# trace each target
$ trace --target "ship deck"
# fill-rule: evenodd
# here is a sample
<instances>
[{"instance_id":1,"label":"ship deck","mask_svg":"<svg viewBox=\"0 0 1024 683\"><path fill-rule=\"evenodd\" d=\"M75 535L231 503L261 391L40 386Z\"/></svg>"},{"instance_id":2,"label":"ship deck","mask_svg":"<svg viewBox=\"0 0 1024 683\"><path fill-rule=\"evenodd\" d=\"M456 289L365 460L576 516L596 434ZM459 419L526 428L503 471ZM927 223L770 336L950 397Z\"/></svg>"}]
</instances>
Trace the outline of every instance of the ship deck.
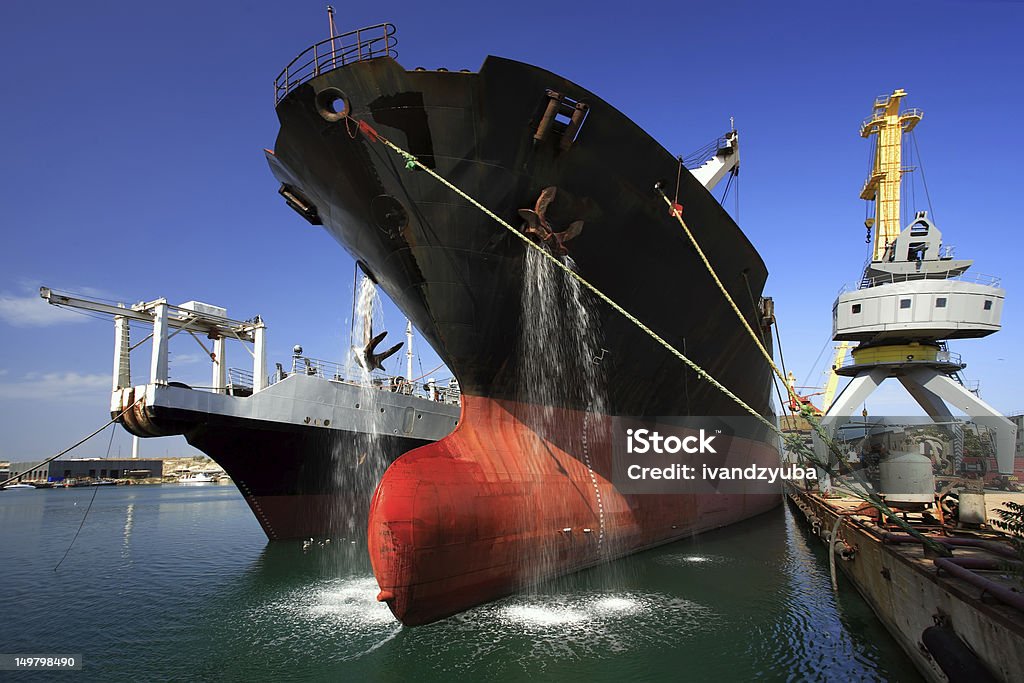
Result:
<instances>
[{"instance_id":1,"label":"ship deck","mask_svg":"<svg viewBox=\"0 0 1024 683\"><path fill-rule=\"evenodd\" d=\"M988 680L1019 681L1024 669L1024 594L1005 562L1013 562L1001 535L990 527L998 509L1009 499L1024 503L1024 493L986 493L988 524L974 528L953 528L921 513L908 513L903 517L919 532L951 547L953 563L968 570L959 569L894 525L883 525L860 498L838 485L830 498L789 485L787 495L822 541L828 544L834 533L834 564L849 579L928 680L953 680L948 667L980 664L989 673Z\"/></svg>"}]
</instances>

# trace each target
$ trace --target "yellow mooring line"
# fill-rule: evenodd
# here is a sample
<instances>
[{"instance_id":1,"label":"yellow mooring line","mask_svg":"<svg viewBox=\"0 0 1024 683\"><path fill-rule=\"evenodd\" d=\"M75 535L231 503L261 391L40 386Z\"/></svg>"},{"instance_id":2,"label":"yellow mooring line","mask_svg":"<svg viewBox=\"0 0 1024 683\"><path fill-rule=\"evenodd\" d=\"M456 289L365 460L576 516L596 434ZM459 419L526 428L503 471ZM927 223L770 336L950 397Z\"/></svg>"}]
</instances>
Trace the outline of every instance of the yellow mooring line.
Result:
<instances>
[{"instance_id":1,"label":"yellow mooring line","mask_svg":"<svg viewBox=\"0 0 1024 683\"><path fill-rule=\"evenodd\" d=\"M683 219L681 214L665 194L660 187L655 187L669 208L670 214L676 218L701 260L712 277L715 283L738 318L773 371L782 381L787 388L791 399L796 397L795 391L790 387L784 376L775 364L773 358L768 352L758 336L754 331L727 290L701 247Z\"/></svg>"}]
</instances>

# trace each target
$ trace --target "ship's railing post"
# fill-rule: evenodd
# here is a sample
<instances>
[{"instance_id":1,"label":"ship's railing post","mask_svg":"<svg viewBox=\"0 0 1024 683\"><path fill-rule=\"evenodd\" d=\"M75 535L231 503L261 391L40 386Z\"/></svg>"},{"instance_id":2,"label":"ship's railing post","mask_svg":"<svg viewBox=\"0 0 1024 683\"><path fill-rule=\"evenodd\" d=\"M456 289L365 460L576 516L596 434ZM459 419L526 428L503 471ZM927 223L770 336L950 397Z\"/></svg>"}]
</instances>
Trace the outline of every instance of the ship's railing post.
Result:
<instances>
[{"instance_id":1,"label":"ship's railing post","mask_svg":"<svg viewBox=\"0 0 1024 683\"><path fill-rule=\"evenodd\" d=\"M112 391L117 391L131 386L130 375L130 352L129 319L124 316L115 316L114 320L115 334L115 344L113 364L113 374Z\"/></svg>"},{"instance_id":2,"label":"ship's railing post","mask_svg":"<svg viewBox=\"0 0 1024 683\"><path fill-rule=\"evenodd\" d=\"M254 349L253 360L253 393L258 392L267 387L266 352L266 328L261 321L253 330Z\"/></svg>"},{"instance_id":3,"label":"ship's railing post","mask_svg":"<svg viewBox=\"0 0 1024 683\"><path fill-rule=\"evenodd\" d=\"M168 305L165 299L154 304L154 321L151 362L150 367L150 384L166 385L168 381Z\"/></svg>"},{"instance_id":4,"label":"ship's railing post","mask_svg":"<svg viewBox=\"0 0 1024 683\"><path fill-rule=\"evenodd\" d=\"M212 380L211 385L213 393L218 393L222 394L226 393L226 360L225 356L226 346L226 339L222 336L218 336L214 341L213 345L212 364Z\"/></svg>"}]
</instances>

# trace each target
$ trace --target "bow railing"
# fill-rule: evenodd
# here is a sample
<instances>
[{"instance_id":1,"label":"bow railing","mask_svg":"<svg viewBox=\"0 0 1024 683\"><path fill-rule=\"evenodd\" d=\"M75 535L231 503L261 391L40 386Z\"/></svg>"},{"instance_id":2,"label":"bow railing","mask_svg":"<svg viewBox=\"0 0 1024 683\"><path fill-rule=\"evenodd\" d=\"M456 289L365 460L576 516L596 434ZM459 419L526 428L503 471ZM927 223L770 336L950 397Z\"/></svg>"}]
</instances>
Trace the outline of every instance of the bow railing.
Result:
<instances>
[{"instance_id":1,"label":"bow railing","mask_svg":"<svg viewBox=\"0 0 1024 683\"><path fill-rule=\"evenodd\" d=\"M383 23L331 37L313 45L302 52L285 67L274 81L275 99L275 106L299 85L326 72L357 62L382 57L397 58L395 31L395 25L388 23Z\"/></svg>"}]
</instances>

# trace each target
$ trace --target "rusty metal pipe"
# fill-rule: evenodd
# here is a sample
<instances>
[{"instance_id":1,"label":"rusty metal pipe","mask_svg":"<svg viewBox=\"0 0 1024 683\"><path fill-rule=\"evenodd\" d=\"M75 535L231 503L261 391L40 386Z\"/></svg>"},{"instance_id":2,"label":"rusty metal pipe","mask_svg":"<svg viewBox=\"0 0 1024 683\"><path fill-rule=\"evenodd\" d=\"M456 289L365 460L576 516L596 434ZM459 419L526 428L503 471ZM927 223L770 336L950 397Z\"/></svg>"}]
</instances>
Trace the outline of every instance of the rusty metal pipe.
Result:
<instances>
[{"instance_id":1,"label":"rusty metal pipe","mask_svg":"<svg viewBox=\"0 0 1024 683\"><path fill-rule=\"evenodd\" d=\"M946 546L953 547L972 547L986 550L1011 559L1016 559L1017 555L1012 548L1001 543L981 539L938 537L929 537L929 539ZM921 540L909 535L886 532L881 535L883 543L897 544L902 543L921 543Z\"/></svg>"},{"instance_id":2,"label":"rusty metal pipe","mask_svg":"<svg viewBox=\"0 0 1024 683\"><path fill-rule=\"evenodd\" d=\"M981 589L998 600L1024 614L1024 594L1018 593L1003 585L977 574L968 566L976 564L977 558L937 558L933 561L936 567ZM996 567L976 567L979 568L1000 568ZM997 564L993 559L991 564Z\"/></svg>"},{"instance_id":3,"label":"rusty metal pipe","mask_svg":"<svg viewBox=\"0 0 1024 683\"><path fill-rule=\"evenodd\" d=\"M568 150L574 141L581 127L589 109L588 105L579 101L572 111L570 118L570 122L563 134L560 146L563 150Z\"/></svg>"},{"instance_id":4,"label":"rusty metal pipe","mask_svg":"<svg viewBox=\"0 0 1024 683\"><path fill-rule=\"evenodd\" d=\"M539 142L545 139L551 127L558 110L561 103L561 94L550 90L547 93L549 100L545 111L534 135L534 139Z\"/></svg>"},{"instance_id":5,"label":"rusty metal pipe","mask_svg":"<svg viewBox=\"0 0 1024 683\"><path fill-rule=\"evenodd\" d=\"M959 566L973 570L1002 570L1008 567L1013 568L1022 566L1022 562L1002 559L975 557L956 557L943 559L949 559Z\"/></svg>"}]
</instances>

